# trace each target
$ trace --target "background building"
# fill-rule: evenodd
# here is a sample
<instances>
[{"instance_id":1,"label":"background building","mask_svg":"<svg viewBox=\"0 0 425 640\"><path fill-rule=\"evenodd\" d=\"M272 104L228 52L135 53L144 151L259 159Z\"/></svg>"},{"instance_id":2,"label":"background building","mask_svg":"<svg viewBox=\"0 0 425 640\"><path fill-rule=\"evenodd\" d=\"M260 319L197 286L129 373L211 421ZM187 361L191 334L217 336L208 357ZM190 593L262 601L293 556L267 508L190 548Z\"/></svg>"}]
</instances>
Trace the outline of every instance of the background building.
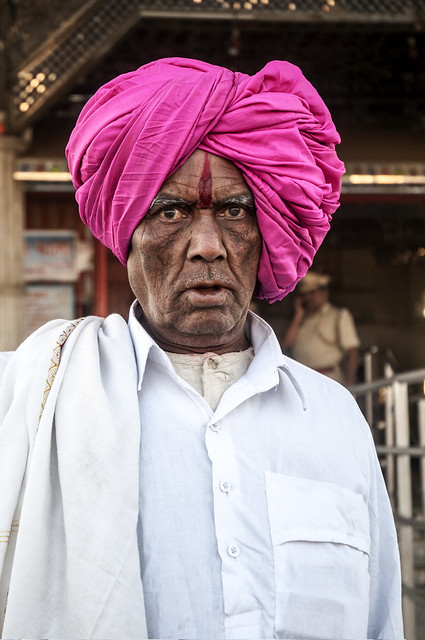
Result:
<instances>
[{"instance_id":1,"label":"background building","mask_svg":"<svg viewBox=\"0 0 425 640\"><path fill-rule=\"evenodd\" d=\"M10 0L1 5L0 112L0 276L0 349L14 348L24 334L47 317L118 311L125 315L132 296L126 284L125 270L80 224L64 157L64 146L81 107L98 86L110 78L159 57L176 56L196 57L252 74L270 59L286 59L300 66L328 103L343 140L339 151L347 166L341 209L335 215L333 229L316 258L315 268L332 274L334 300L353 309L364 348L377 344L383 354L391 350L400 369L420 367L425 361L425 342L422 338L425 320L425 64L424 1L372 0L322 0L231 2L215 0L83 1ZM291 298L271 307L262 303L258 309L280 331L291 310ZM23 230L28 230L26 246L26 270L22 248Z\"/></svg>"},{"instance_id":2,"label":"background building","mask_svg":"<svg viewBox=\"0 0 425 640\"><path fill-rule=\"evenodd\" d=\"M94 242L79 221L63 152L70 131L83 104L99 85L121 72L128 71L155 58L175 55L199 58L252 74L270 59L281 58L297 63L327 101L343 140L339 151L347 166L341 210L334 216L334 228L316 257L315 268L332 274L334 300L353 309L363 346L378 345L383 353L390 348L400 369L420 367L425 361L425 341L421 339L425 322L425 43L423 2L340 0L229 2L214 0L144 1L118 0L56 2L12 0L2 5L1 100L0 173L5 188L0 195L0 297L0 347L14 348L23 335L46 317L118 311L125 315L132 296L127 286L125 271L112 255ZM258 309L280 330L291 309L291 298L271 307L262 303ZM22 232L28 230L26 246L26 270L23 266Z\"/></svg>"}]
</instances>

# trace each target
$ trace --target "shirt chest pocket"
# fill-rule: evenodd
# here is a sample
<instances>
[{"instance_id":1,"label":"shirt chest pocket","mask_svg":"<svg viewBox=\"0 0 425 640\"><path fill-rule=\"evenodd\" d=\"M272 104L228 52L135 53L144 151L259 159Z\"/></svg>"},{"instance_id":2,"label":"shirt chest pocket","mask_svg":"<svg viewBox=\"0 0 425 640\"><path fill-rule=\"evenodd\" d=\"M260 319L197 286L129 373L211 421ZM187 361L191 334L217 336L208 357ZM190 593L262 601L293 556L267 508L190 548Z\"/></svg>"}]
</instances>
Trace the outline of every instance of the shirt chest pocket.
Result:
<instances>
[{"instance_id":1,"label":"shirt chest pocket","mask_svg":"<svg viewBox=\"0 0 425 640\"><path fill-rule=\"evenodd\" d=\"M368 566L370 544L368 511L362 495L334 484L273 473L266 473L267 502L275 568L276 592L275 637L282 638L342 640L355 638L361 640L367 637L369 578Z\"/></svg>"}]
</instances>

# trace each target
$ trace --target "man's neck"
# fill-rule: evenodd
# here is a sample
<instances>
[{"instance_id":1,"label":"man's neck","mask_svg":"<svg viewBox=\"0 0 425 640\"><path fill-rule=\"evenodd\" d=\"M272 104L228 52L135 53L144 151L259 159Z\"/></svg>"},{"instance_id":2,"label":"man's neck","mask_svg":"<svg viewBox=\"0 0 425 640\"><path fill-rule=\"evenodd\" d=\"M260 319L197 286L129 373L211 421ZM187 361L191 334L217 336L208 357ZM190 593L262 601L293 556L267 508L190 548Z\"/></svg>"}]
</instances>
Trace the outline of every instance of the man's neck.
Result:
<instances>
[{"instance_id":1,"label":"man's neck","mask_svg":"<svg viewBox=\"0 0 425 640\"><path fill-rule=\"evenodd\" d=\"M169 340L148 322L139 304L135 311L137 319L147 332L155 341L160 348L169 353L184 354L195 354L214 353L218 355L229 353L241 352L249 348L251 344L243 326L236 336L229 332L219 336L215 334L207 334L191 335L179 334L179 340Z\"/></svg>"}]
</instances>

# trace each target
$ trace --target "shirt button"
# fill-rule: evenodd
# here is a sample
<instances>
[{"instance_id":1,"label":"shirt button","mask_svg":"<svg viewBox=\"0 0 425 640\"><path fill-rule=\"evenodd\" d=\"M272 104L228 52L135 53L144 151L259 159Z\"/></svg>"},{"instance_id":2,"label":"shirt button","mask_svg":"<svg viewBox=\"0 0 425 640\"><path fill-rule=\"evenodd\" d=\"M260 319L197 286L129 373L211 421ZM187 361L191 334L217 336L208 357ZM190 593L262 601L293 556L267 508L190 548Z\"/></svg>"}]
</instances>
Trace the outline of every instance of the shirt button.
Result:
<instances>
[{"instance_id":1,"label":"shirt button","mask_svg":"<svg viewBox=\"0 0 425 640\"><path fill-rule=\"evenodd\" d=\"M238 557L240 554L240 550L239 546L235 544L230 544L227 549L228 555L234 558Z\"/></svg>"},{"instance_id":2,"label":"shirt button","mask_svg":"<svg viewBox=\"0 0 425 640\"><path fill-rule=\"evenodd\" d=\"M218 423L214 423L210 425L210 429L215 432L218 432L220 428L220 425Z\"/></svg>"},{"instance_id":3,"label":"shirt button","mask_svg":"<svg viewBox=\"0 0 425 640\"><path fill-rule=\"evenodd\" d=\"M232 485L231 482L227 481L222 481L219 483L219 487L222 492L227 493L232 489Z\"/></svg>"},{"instance_id":4,"label":"shirt button","mask_svg":"<svg viewBox=\"0 0 425 640\"><path fill-rule=\"evenodd\" d=\"M217 369L218 365L218 363L217 359L211 357L207 359L207 364L209 368L214 370Z\"/></svg>"}]
</instances>

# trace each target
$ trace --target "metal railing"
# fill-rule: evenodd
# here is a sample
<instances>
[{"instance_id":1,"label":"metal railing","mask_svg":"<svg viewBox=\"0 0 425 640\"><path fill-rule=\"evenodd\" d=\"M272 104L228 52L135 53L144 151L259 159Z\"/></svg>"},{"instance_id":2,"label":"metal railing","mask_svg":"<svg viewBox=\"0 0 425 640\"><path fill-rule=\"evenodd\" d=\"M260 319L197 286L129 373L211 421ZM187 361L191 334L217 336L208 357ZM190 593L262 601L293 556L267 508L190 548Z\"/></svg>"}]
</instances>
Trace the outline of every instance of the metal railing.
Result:
<instances>
[{"instance_id":1,"label":"metal railing","mask_svg":"<svg viewBox=\"0 0 425 640\"><path fill-rule=\"evenodd\" d=\"M351 387L351 391L357 400L372 430L394 513L399 539L403 589L403 610L405 629L405 637L409 640L419 640L425 636L425 393L425 368L394 375L391 365L387 362L384 367L385 377ZM366 357L365 364L365 377L372 373Z\"/></svg>"}]
</instances>

